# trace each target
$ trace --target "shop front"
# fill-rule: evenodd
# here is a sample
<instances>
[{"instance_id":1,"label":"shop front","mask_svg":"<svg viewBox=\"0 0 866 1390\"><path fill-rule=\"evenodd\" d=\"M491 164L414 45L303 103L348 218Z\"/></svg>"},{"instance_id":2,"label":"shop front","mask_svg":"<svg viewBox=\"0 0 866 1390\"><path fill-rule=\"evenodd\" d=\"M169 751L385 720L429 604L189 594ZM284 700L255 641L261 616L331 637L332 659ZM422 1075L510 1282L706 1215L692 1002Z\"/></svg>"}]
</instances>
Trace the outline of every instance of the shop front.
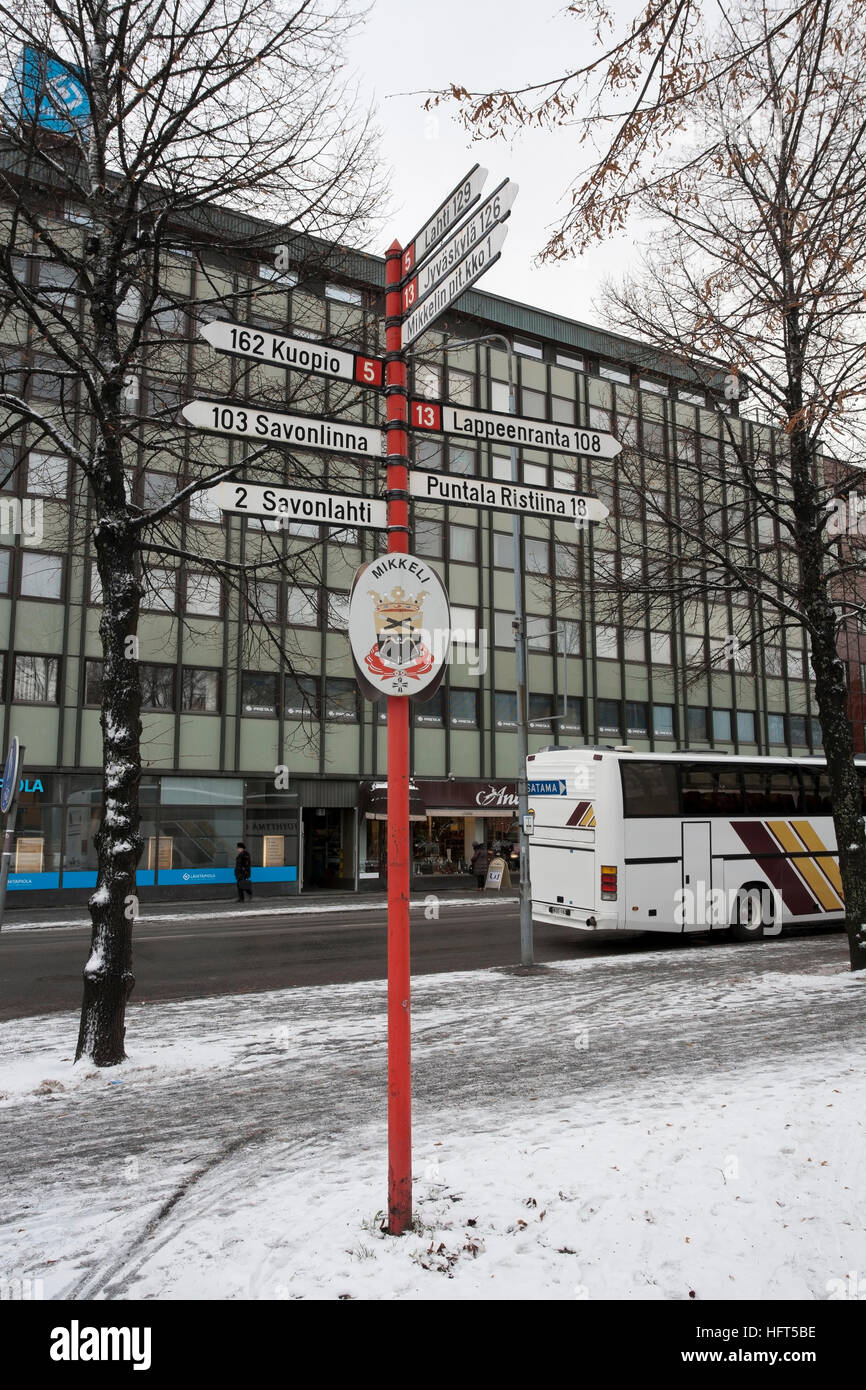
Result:
<instances>
[{"instance_id":1,"label":"shop front","mask_svg":"<svg viewBox=\"0 0 866 1390\"><path fill-rule=\"evenodd\" d=\"M515 783L470 781L453 778L440 780L419 780L411 785L410 824L413 890L430 890L436 887L467 887L475 882L470 869L475 845L482 844L517 859L517 793ZM387 783L367 783L362 789L362 833L360 888L378 888L385 882L387 854Z\"/></svg>"}]
</instances>

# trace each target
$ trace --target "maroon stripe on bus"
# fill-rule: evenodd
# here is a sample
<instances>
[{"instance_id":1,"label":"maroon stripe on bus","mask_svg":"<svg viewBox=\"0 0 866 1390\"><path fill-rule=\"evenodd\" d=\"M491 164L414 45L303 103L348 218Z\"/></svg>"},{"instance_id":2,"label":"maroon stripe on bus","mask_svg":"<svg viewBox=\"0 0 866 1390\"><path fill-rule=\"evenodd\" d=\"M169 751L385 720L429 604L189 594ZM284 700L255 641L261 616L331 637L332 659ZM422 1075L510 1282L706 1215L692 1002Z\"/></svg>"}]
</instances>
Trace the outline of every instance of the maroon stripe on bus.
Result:
<instances>
[{"instance_id":1,"label":"maroon stripe on bus","mask_svg":"<svg viewBox=\"0 0 866 1390\"><path fill-rule=\"evenodd\" d=\"M585 800L580 802L567 820L566 825L570 827L576 826L584 813L591 803Z\"/></svg>"},{"instance_id":2,"label":"maroon stripe on bus","mask_svg":"<svg viewBox=\"0 0 866 1390\"><path fill-rule=\"evenodd\" d=\"M746 847L753 855L771 885L780 892L784 904L793 915L815 914L822 911L797 874L791 863L780 855L778 846L762 822L730 822Z\"/></svg>"}]
</instances>

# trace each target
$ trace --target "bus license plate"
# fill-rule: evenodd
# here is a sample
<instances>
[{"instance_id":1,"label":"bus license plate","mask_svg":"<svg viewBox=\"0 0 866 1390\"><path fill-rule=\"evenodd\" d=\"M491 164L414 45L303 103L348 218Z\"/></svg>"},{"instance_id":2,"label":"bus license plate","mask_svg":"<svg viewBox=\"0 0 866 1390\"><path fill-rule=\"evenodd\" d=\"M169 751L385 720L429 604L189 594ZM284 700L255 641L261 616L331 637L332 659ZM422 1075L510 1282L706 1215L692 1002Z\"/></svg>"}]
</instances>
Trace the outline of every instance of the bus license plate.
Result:
<instances>
[{"instance_id":1,"label":"bus license plate","mask_svg":"<svg viewBox=\"0 0 866 1390\"><path fill-rule=\"evenodd\" d=\"M571 915L571 908L556 906L550 906L549 910L551 914L555 914L569 916Z\"/></svg>"}]
</instances>

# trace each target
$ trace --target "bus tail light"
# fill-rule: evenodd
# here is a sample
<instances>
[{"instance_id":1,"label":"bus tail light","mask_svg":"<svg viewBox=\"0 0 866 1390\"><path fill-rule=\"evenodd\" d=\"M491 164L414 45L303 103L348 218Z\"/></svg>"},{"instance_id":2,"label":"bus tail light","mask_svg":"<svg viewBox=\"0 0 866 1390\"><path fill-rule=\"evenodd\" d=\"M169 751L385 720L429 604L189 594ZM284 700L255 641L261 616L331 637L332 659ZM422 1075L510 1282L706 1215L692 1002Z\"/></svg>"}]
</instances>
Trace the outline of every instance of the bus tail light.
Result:
<instances>
[{"instance_id":1,"label":"bus tail light","mask_svg":"<svg viewBox=\"0 0 866 1390\"><path fill-rule=\"evenodd\" d=\"M601 900L612 901L617 899L617 866L607 866L601 865Z\"/></svg>"}]
</instances>

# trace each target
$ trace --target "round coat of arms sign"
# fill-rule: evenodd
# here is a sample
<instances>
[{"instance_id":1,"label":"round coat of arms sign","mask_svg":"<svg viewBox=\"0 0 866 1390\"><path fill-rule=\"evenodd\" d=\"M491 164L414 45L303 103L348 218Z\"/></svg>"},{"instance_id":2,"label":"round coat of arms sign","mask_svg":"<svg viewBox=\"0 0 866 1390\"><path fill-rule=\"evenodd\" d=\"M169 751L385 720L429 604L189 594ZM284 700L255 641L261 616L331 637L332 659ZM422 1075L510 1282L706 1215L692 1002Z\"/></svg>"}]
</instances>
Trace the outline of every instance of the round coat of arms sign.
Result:
<instances>
[{"instance_id":1,"label":"round coat of arms sign","mask_svg":"<svg viewBox=\"0 0 866 1390\"><path fill-rule=\"evenodd\" d=\"M365 564L357 571L350 595L348 632L356 674L362 692L373 701L388 696L409 696L425 700L431 698L441 681L447 662L451 638L450 605L442 581L426 562L410 554L389 553Z\"/></svg>"}]
</instances>

